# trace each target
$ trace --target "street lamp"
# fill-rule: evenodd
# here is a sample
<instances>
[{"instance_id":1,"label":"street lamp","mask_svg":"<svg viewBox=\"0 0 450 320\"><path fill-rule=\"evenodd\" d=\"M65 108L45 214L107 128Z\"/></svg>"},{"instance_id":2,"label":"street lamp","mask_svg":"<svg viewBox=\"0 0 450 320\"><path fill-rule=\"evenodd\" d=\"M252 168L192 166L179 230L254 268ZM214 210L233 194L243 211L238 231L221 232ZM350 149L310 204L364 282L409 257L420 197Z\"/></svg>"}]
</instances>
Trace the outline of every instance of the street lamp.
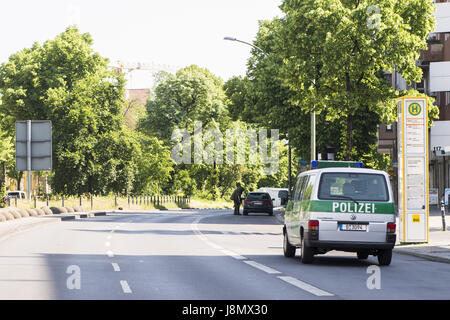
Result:
<instances>
[{"instance_id":1,"label":"street lamp","mask_svg":"<svg viewBox=\"0 0 450 320\"><path fill-rule=\"evenodd\" d=\"M232 37L224 37L224 40L234 41L238 42L243 43L252 47L256 49L261 52L261 53L266 54L262 49L248 42L243 41Z\"/></svg>"},{"instance_id":2,"label":"street lamp","mask_svg":"<svg viewBox=\"0 0 450 320\"><path fill-rule=\"evenodd\" d=\"M313 110L311 114L311 161L316 160L316 114L314 110ZM266 52L260 48L248 42L244 41L231 37L224 37L224 40L234 41L246 44L256 49L265 55L266 55ZM291 191L291 179L290 175L291 171L291 154L290 139L288 140L289 152L289 184L288 188L290 194Z\"/></svg>"}]
</instances>

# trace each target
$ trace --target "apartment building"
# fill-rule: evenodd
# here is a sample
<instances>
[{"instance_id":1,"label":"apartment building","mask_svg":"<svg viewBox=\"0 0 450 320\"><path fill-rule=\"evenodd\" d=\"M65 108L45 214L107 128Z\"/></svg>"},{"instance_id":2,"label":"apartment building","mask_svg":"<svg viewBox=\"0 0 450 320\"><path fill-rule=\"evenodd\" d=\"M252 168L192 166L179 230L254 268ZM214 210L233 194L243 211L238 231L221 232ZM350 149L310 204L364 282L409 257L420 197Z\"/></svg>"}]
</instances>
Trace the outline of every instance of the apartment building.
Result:
<instances>
[{"instance_id":1,"label":"apartment building","mask_svg":"<svg viewBox=\"0 0 450 320\"><path fill-rule=\"evenodd\" d=\"M420 53L419 59L417 63L421 68L423 72L423 76L422 81L411 86L418 91L433 97L436 99L435 103L439 108L439 118L429 130L429 187L438 189L438 193L439 197L443 195L445 188L450 188L450 3L445 0L436 0L436 5L437 9L435 13L436 21L436 27L434 32L429 35L428 41L428 48ZM392 160L396 161L397 145L397 130L396 123L390 125L380 124L378 134L378 152L383 153L390 154ZM398 73L393 73L390 77L394 88L407 89L407 84ZM396 181L396 171L393 170L392 181L395 187Z\"/></svg>"}]
</instances>

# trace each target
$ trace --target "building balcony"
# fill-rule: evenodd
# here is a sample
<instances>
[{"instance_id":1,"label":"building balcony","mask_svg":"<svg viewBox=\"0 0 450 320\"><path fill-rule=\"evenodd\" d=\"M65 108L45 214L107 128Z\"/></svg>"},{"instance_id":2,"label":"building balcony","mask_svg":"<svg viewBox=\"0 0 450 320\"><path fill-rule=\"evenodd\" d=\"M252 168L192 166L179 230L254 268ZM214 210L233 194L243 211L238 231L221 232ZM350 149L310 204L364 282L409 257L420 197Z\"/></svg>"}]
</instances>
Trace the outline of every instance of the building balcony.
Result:
<instances>
[{"instance_id":1,"label":"building balcony","mask_svg":"<svg viewBox=\"0 0 450 320\"><path fill-rule=\"evenodd\" d=\"M443 61L444 59L444 44L440 43L430 42L432 43L428 43L428 49L426 50L422 50L420 53L420 58L418 58L424 62L434 62Z\"/></svg>"}]
</instances>

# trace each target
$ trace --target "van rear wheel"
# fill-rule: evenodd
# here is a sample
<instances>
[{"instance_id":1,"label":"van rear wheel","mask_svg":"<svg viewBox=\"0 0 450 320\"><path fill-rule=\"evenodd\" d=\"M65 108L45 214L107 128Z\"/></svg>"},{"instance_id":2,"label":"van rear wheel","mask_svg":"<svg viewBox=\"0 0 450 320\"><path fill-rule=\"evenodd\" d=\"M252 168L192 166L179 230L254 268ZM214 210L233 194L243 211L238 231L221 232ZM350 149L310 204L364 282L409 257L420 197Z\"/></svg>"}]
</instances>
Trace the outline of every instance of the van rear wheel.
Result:
<instances>
[{"instance_id":1,"label":"van rear wheel","mask_svg":"<svg viewBox=\"0 0 450 320\"><path fill-rule=\"evenodd\" d=\"M288 238L287 233L288 232L284 231L283 249L283 250L285 258L286 257L294 257L295 255L296 247L291 245L289 242Z\"/></svg>"},{"instance_id":2,"label":"van rear wheel","mask_svg":"<svg viewBox=\"0 0 450 320\"><path fill-rule=\"evenodd\" d=\"M312 263L314 257L314 253L312 248L306 245L304 238L305 237L302 237L301 244L301 255L300 259L302 263L307 264Z\"/></svg>"},{"instance_id":3,"label":"van rear wheel","mask_svg":"<svg viewBox=\"0 0 450 320\"><path fill-rule=\"evenodd\" d=\"M385 266L389 265L391 263L392 257L392 249L387 249L389 250L381 250L378 254L378 261L380 265Z\"/></svg>"}]
</instances>

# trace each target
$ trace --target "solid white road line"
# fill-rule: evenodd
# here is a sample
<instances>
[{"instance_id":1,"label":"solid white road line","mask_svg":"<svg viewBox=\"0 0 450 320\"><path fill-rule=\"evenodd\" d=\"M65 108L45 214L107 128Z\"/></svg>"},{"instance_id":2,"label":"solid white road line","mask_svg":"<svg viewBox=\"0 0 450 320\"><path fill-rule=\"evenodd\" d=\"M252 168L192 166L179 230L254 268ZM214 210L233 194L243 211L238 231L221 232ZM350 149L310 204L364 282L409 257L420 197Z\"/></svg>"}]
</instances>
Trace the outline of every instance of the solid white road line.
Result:
<instances>
[{"instance_id":1,"label":"solid white road line","mask_svg":"<svg viewBox=\"0 0 450 320\"><path fill-rule=\"evenodd\" d=\"M119 272L120 270L120 268L118 264L116 263L112 263L113 268L115 272Z\"/></svg>"},{"instance_id":2,"label":"solid white road line","mask_svg":"<svg viewBox=\"0 0 450 320\"><path fill-rule=\"evenodd\" d=\"M105 241L105 246L109 247L111 244L108 240L106 243Z\"/></svg>"},{"instance_id":3,"label":"solid white road line","mask_svg":"<svg viewBox=\"0 0 450 320\"><path fill-rule=\"evenodd\" d=\"M123 292L126 293L132 293L132 291L127 282L128 281L122 280L121 279L120 283L122 287Z\"/></svg>"},{"instance_id":4,"label":"solid white road line","mask_svg":"<svg viewBox=\"0 0 450 320\"><path fill-rule=\"evenodd\" d=\"M334 296L334 294L324 291L307 283L304 282L292 277L288 276L278 276L278 278L297 287L317 296Z\"/></svg>"},{"instance_id":5,"label":"solid white road line","mask_svg":"<svg viewBox=\"0 0 450 320\"><path fill-rule=\"evenodd\" d=\"M254 261L248 260L246 261L242 261L249 265L261 270L269 274L280 274L281 272L272 268L266 266L258 263Z\"/></svg>"}]
</instances>

